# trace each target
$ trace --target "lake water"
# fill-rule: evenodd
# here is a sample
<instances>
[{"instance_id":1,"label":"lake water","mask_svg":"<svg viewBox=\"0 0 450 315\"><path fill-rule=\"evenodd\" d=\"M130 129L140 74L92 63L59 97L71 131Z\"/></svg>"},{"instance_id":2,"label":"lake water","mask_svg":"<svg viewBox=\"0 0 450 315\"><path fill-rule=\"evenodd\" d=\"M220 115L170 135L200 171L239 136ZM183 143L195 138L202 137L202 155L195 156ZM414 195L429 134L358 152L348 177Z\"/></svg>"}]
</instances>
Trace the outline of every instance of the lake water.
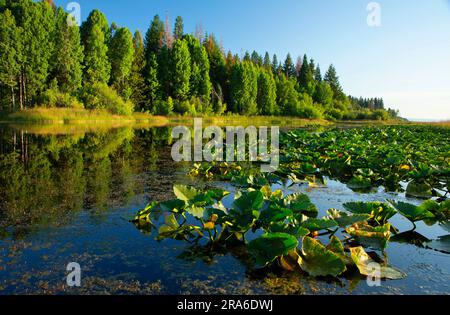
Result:
<instances>
[{"instance_id":1,"label":"lake water","mask_svg":"<svg viewBox=\"0 0 450 315\"><path fill-rule=\"evenodd\" d=\"M371 287L356 274L336 279L315 279L299 273L286 273L274 270L267 274L252 270L248 255L239 247L210 254L186 243L172 240L155 241L155 233L149 235L141 232L128 220L150 201L173 198L172 189L173 184L232 187L225 183L209 183L189 178L186 174L190 167L188 163L175 163L170 156L171 141L169 128L134 129L126 127L92 133L73 128L66 132L36 128L15 128L3 126L0 130L0 294L253 294L450 294L450 255L445 253L400 242L389 242L386 252L389 263L407 273L407 279L392 281L383 281L379 287ZM286 193L305 192L319 208L321 217L330 208L343 209L342 204L348 201L383 201L387 199L406 200L404 194L387 193L381 188L370 194L355 193L340 182L328 180L326 187L312 188L305 186L282 187ZM66 265L76 261L81 267L81 288L68 287L66 283ZM429 228L420 222L416 231L431 241L449 233L438 225ZM401 231L411 230L411 223L397 215L390 221ZM420 200L408 199L410 203L420 203Z\"/></svg>"}]
</instances>

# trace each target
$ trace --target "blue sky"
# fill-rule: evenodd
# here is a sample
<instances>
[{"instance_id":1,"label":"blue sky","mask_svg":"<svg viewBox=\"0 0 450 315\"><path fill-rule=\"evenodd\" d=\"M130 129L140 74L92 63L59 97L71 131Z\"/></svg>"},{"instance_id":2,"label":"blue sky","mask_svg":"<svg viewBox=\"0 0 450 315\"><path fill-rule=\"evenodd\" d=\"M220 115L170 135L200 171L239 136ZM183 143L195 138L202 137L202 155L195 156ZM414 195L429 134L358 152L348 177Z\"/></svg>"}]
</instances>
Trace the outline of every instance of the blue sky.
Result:
<instances>
[{"instance_id":1,"label":"blue sky","mask_svg":"<svg viewBox=\"0 0 450 315\"><path fill-rule=\"evenodd\" d=\"M369 27L367 21L369 0L140 0L77 0L81 7L81 14L83 21L92 9L97 8L105 13L109 21L145 33L154 15L158 14L163 17L168 14L172 24L178 14L184 17L186 33L194 32L196 24L201 24L204 30L216 34L226 49L242 55L246 50L252 51L276 53L282 60L289 51L295 57L306 53L320 64L323 72L331 62L335 65L346 93L356 96L373 97L383 97L387 106L399 109L404 117L415 119L450 119L450 0L378 0L381 10L381 27ZM55 3L64 7L73 0L56 0Z\"/></svg>"}]
</instances>

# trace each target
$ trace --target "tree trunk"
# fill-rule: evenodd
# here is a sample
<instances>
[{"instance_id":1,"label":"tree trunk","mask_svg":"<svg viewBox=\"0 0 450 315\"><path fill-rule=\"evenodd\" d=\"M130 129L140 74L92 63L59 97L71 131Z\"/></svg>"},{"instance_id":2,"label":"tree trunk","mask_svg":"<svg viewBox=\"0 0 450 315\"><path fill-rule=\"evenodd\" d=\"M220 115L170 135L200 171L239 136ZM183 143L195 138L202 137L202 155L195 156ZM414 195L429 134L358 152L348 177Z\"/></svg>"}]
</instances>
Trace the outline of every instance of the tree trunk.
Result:
<instances>
[{"instance_id":1,"label":"tree trunk","mask_svg":"<svg viewBox=\"0 0 450 315\"><path fill-rule=\"evenodd\" d=\"M15 111L15 97L14 88L15 87L11 86L11 90L12 102L12 111Z\"/></svg>"},{"instance_id":2,"label":"tree trunk","mask_svg":"<svg viewBox=\"0 0 450 315\"><path fill-rule=\"evenodd\" d=\"M19 96L20 108L22 111L23 107L23 87L22 82L23 78L22 73L19 77Z\"/></svg>"}]
</instances>

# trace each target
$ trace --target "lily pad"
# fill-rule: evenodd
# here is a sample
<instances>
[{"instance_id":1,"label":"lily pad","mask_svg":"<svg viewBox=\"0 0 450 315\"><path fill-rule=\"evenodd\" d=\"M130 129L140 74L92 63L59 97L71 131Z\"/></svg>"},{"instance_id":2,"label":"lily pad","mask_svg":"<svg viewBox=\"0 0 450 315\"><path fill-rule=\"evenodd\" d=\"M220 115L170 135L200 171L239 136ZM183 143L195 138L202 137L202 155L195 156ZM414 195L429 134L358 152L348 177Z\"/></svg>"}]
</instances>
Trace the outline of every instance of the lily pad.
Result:
<instances>
[{"instance_id":1,"label":"lily pad","mask_svg":"<svg viewBox=\"0 0 450 315\"><path fill-rule=\"evenodd\" d=\"M317 240L306 236L303 238L302 245L302 255L298 261L301 268L311 276L331 276L336 277L346 271L346 266L345 264L338 254L328 249Z\"/></svg>"},{"instance_id":2,"label":"lily pad","mask_svg":"<svg viewBox=\"0 0 450 315\"><path fill-rule=\"evenodd\" d=\"M350 248L351 256L352 259L356 265L360 273L363 275L371 277L378 277L382 279L387 279L396 280L405 278L406 274L400 270L389 266L385 266L377 263L366 253L363 247L357 247L353 248Z\"/></svg>"},{"instance_id":3,"label":"lily pad","mask_svg":"<svg viewBox=\"0 0 450 315\"><path fill-rule=\"evenodd\" d=\"M334 209L329 209L327 212L329 216L329 218L337 222L339 226L339 227L344 228L350 225L357 223L363 222L368 220L372 216L369 214L360 214L348 215L347 213Z\"/></svg>"},{"instance_id":4,"label":"lily pad","mask_svg":"<svg viewBox=\"0 0 450 315\"><path fill-rule=\"evenodd\" d=\"M295 215L301 214L313 218L317 217L318 213L318 211L317 207L313 204L308 196L304 194L297 193L288 196L285 198L286 202L286 206L293 211Z\"/></svg>"},{"instance_id":5,"label":"lily pad","mask_svg":"<svg viewBox=\"0 0 450 315\"><path fill-rule=\"evenodd\" d=\"M336 221L329 219L321 219L311 218L301 223L302 227L314 232L315 231L325 230L331 228L338 226L338 224Z\"/></svg>"},{"instance_id":6,"label":"lily pad","mask_svg":"<svg viewBox=\"0 0 450 315\"><path fill-rule=\"evenodd\" d=\"M379 225L385 224L390 218L394 216L397 212L391 205L387 203L375 202L350 202L344 204L344 208L348 211L355 214L371 214L371 221Z\"/></svg>"},{"instance_id":7,"label":"lily pad","mask_svg":"<svg viewBox=\"0 0 450 315\"><path fill-rule=\"evenodd\" d=\"M249 243L248 248L249 252L254 256L256 264L255 267L258 268L262 268L273 262L276 258L287 254L298 246L298 242L297 238L291 235L284 233L270 233L262 236L254 240Z\"/></svg>"},{"instance_id":8,"label":"lily pad","mask_svg":"<svg viewBox=\"0 0 450 315\"><path fill-rule=\"evenodd\" d=\"M367 224L359 225L355 225L346 229L347 233L355 238L360 244L377 249L384 250L386 247L391 235L390 230L391 227L389 223L382 226L373 227Z\"/></svg>"},{"instance_id":9,"label":"lily pad","mask_svg":"<svg viewBox=\"0 0 450 315\"><path fill-rule=\"evenodd\" d=\"M421 220L434 218L434 215L424 207L412 205L412 204L402 202L398 202L390 201L397 210L400 213L405 217L412 222L422 221Z\"/></svg>"},{"instance_id":10,"label":"lily pad","mask_svg":"<svg viewBox=\"0 0 450 315\"><path fill-rule=\"evenodd\" d=\"M408 184L406 191L406 196L409 197L414 197L427 199L431 197L432 197L433 193L432 192L432 188L429 184L425 183L418 183L414 181L413 181Z\"/></svg>"}]
</instances>

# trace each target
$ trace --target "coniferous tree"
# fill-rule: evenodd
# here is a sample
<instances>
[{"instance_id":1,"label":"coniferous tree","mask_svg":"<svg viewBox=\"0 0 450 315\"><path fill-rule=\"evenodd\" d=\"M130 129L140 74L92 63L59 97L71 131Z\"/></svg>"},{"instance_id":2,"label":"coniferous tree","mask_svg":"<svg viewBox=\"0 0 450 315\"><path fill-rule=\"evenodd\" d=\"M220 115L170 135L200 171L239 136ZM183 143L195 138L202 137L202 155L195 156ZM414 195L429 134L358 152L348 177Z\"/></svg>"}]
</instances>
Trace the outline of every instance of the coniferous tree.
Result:
<instances>
[{"instance_id":1,"label":"coniferous tree","mask_svg":"<svg viewBox=\"0 0 450 315\"><path fill-rule=\"evenodd\" d=\"M84 52L81 43L80 31L78 26L73 20L71 24L68 21L69 15L59 8L56 13L56 23L54 40L55 42L55 48L52 59L51 70L51 78L57 79L56 80L60 91L66 93L74 93L82 86L83 66Z\"/></svg>"},{"instance_id":2,"label":"coniferous tree","mask_svg":"<svg viewBox=\"0 0 450 315\"><path fill-rule=\"evenodd\" d=\"M273 55L272 64L272 70L274 74L278 74L278 70L279 64L278 58L276 54Z\"/></svg>"},{"instance_id":3,"label":"coniferous tree","mask_svg":"<svg viewBox=\"0 0 450 315\"><path fill-rule=\"evenodd\" d=\"M264 58L263 62L263 66L267 69L270 69L271 67L271 62L270 57L268 52L266 52Z\"/></svg>"},{"instance_id":4,"label":"coniferous tree","mask_svg":"<svg viewBox=\"0 0 450 315\"><path fill-rule=\"evenodd\" d=\"M296 77L296 72L295 67L290 54L288 52L288 54L284 63L283 70L283 71L287 78L288 77Z\"/></svg>"},{"instance_id":5,"label":"coniferous tree","mask_svg":"<svg viewBox=\"0 0 450 315\"><path fill-rule=\"evenodd\" d=\"M191 65L191 59L189 49L187 43L183 40L178 40L174 42L171 56L172 68L173 93L174 97L179 100L186 100L189 95L190 89Z\"/></svg>"},{"instance_id":6,"label":"coniferous tree","mask_svg":"<svg viewBox=\"0 0 450 315\"><path fill-rule=\"evenodd\" d=\"M145 37L145 50L147 61L151 54L157 54L164 45L164 23L160 20L159 15L155 15Z\"/></svg>"},{"instance_id":7,"label":"coniferous tree","mask_svg":"<svg viewBox=\"0 0 450 315\"><path fill-rule=\"evenodd\" d=\"M233 112L245 115L256 115L258 110L257 107L258 76L256 67L249 61L244 61L242 62L238 62L233 66L231 82L231 98L232 104L231 104Z\"/></svg>"},{"instance_id":8,"label":"coniferous tree","mask_svg":"<svg viewBox=\"0 0 450 315\"><path fill-rule=\"evenodd\" d=\"M21 45L20 36L21 30L17 27L15 19L10 10L6 9L4 12L0 13L0 85L4 85L8 87L10 91L11 101L11 110L15 110L16 106L16 90L21 68Z\"/></svg>"},{"instance_id":9,"label":"coniferous tree","mask_svg":"<svg viewBox=\"0 0 450 315\"><path fill-rule=\"evenodd\" d=\"M183 19L181 16L177 16L175 24L174 33L174 38L175 40L182 39L182 38L184 34L184 26Z\"/></svg>"},{"instance_id":10,"label":"coniferous tree","mask_svg":"<svg viewBox=\"0 0 450 315\"><path fill-rule=\"evenodd\" d=\"M258 82L258 86L257 103L260 113L264 115L272 115L276 114L276 85L274 77L272 71L265 68L261 68L259 73Z\"/></svg>"},{"instance_id":11,"label":"coniferous tree","mask_svg":"<svg viewBox=\"0 0 450 315\"><path fill-rule=\"evenodd\" d=\"M131 74L134 56L133 37L130 31L126 28L117 28L114 34L110 41L109 50L109 59L111 62L111 76L110 83L123 98L127 100L131 95L131 90L129 78Z\"/></svg>"},{"instance_id":12,"label":"coniferous tree","mask_svg":"<svg viewBox=\"0 0 450 315\"><path fill-rule=\"evenodd\" d=\"M319 64L316 68L314 76L314 78L317 82L321 82L322 80L321 70Z\"/></svg>"},{"instance_id":13,"label":"coniferous tree","mask_svg":"<svg viewBox=\"0 0 450 315\"><path fill-rule=\"evenodd\" d=\"M341 84L340 86L339 78L337 75L335 67L331 64L330 66L324 77L324 81L328 83L333 91L335 99L336 98L337 98L343 94Z\"/></svg>"},{"instance_id":14,"label":"coniferous tree","mask_svg":"<svg viewBox=\"0 0 450 315\"><path fill-rule=\"evenodd\" d=\"M145 67L145 61L144 44L143 39L140 32L136 31L133 38L133 42L134 56L131 70L130 83L131 90L131 94L130 98L137 108L141 109L145 109L146 98L145 95L146 86L144 77L142 72Z\"/></svg>"},{"instance_id":15,"label":"coniferous tree","mask_svg":"<svg viewBox=\"0 0 450 315\"><path fill-rule=\"evenodd\" d=\"M104 14L97 10L93 10L90 14L87 20L83 23L81 28L82 40L84 47L85 58L84 59L84 81L92 83L98 82L107 84L109 80L111 72L111 65L108 59L108 44L110 36L110 30L108 23Z\"/></svg>"},{"instance_id":16,"label":"coniferous tree","mask_svg":"<svg viewBox=\"0 0 450 315\"><path fill-rule=\"evenodd\" d=\"M209 103L211 95L211 83L209 74L210 68L208 56L206 50L200 43L196 38L191 35L186 35L184 40L188 45L191 57L191 75L190 84L191 96L200 97L204 103Z\"/></svg>"},{"instance_id":17,"label":"coniferous tree","mask_svg":"<svg viewBox=\"0 0 450 315\"><path fill-rule=\"evenodd\" d=\"M306 93L311 96L314 94L315 83L314 82L314 75L311 68L311 64L308 61L308 59L306 55L304 55L300 72L298 79L299 84L300 86L300 90L302 93Z\"/></svg>"}]
</instances>

